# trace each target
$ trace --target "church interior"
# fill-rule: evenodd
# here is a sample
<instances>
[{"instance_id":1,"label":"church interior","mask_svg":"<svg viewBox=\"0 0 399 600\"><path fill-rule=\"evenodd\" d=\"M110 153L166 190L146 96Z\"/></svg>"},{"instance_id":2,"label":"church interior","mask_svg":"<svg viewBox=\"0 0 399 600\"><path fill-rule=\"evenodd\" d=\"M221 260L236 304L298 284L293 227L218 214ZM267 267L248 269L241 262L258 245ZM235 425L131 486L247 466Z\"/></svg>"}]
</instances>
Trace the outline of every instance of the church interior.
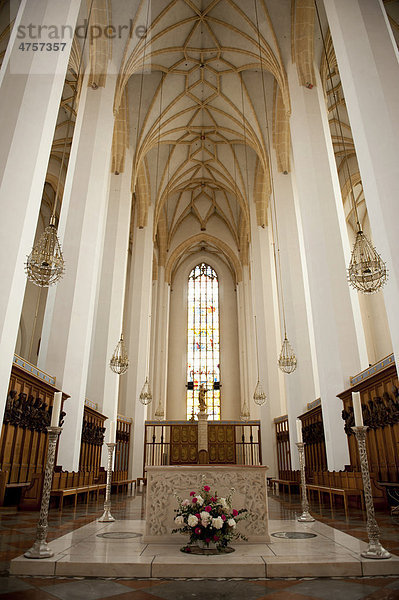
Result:
<instances>
[{"instance_id":1,"label":"church interior","mask_svg":"<svg viewBox=\"0 0 399 600\"><path fill-rule=\"evenodd\" d=\"M2 290L0 301L0 551L7 598L70 598L64 588L80 577L82 598L176 598L177 589L154 581L197 578L185 592L207 598L200 581L222 577L225 591L236 577L248 582L231 590L231 598L324 598L322 589L291 578L341 577L327 588L348 598L394 598L399 591L399 260L397 183L399 178L399 0L0 0L0 257ZM216 557L219 548L181 555L182 536L172 534L177 498L204 491L204 482L225 497L234 488L234 501L249 512L237 527L249 540L233 543L235 553ZM109 588L85 596L85 578L113 578ZM262 580L286 582L267 590ZM61 586L54 597L44 580Z\"/></svg>"}]
</instances>

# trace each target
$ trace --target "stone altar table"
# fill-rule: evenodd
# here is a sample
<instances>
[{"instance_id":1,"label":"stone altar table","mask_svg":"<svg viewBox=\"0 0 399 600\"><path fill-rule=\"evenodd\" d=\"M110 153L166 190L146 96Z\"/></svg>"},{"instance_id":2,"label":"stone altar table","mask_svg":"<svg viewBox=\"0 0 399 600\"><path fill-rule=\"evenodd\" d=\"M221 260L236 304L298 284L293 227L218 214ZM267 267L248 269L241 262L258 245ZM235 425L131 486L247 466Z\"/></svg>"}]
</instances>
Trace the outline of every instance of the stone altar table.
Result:
<instances>
[{"instance_id":1,"label":"stone altar table","mask_svg":"<svg viewBox=\"0 0 399 600\"><path fill-rule=\"evenodd\" d=\"M174 523L175 510L178 506L174 493L183 498L189 498L190 490L199 493L203 484L210 485L212 492L217 492L219 497L227 496L232 488L236 489L233 495L233 508L247 508L250 513L249 518L238 523L237 527L239 531L247 537L249 542L256 543L262 543L269 542L268 513L266 475L268 466L220 465L195 465L191 466L147 466L147 473L146 524L143 542L174 542L182 545L186 540L183 535L171 534L172 529L176 527ZM234 544L243 542L236 540Z\"/></svg>"}]
</instances>

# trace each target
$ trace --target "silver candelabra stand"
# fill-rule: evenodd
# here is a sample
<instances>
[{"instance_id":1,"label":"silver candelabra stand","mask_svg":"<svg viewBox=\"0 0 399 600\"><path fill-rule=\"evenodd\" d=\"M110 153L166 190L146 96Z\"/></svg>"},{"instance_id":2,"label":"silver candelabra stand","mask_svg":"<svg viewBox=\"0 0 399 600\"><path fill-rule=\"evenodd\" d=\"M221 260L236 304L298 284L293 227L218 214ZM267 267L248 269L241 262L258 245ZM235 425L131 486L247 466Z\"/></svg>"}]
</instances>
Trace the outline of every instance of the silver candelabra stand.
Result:
<instances>
[{"instance_id":1,"label":"silver candelabra stand","mask_svg":"<svg viewBox=\"0 0 399 600\"><path fill-rule=\"evenodd\" d=\"M47 457L44 476L43 490L42 495L40 512L34 545L23 555L27 558L33 558L37 559L53 557L54 553L48 545L47 540L49 503L51 490L57 441L62 429L61 427L53 427L49 426L47 429L49 435Z\"/></svg>"},{"instance_id":2,"label":"silver candelabra stand","mask_svg":"<svg viewBox=\"0 0 399 600\"><path fill-rule=\"evenodd\" d=\"M363 484L364 496L366 508L367 522L367 530L369 541L369 546L367 550L361 553L361 557L376 559L386 559L391 557L391 554L383 548L379 540L380 531L375 518L374 506L371 488L369 468L366 447L366 438L367 426L356 426L351 428L354 432L357 440Z\"/></svg>"},{"instance_id":3,"label":"silver candelabra stand","mask_svg":"<svg viewBox=\"0 0 399 600\"><path fill-rule=\"evenodd\" d=\"M115 521L114 517L112 516L110 511L111 507L111 483L112 473L113 453L117 443L107 443L108 454L107 473L106 492L104 504L104 511L102 517L97 521L102 522L111 522Z\"/></svg>"},{"instance_id":4,"label":"silver candelabra stand","mask_svg":"<svg viewBox=\"0 0 399 600\"><path fill-rule=\"evenodd\" d=\"M309 514L309 504L307 498L307 493L305 473L305 469L304 442L297 442L296 445L298 449L300 466L301 476L301 492L302 514L297 520L301 522L313 522L316 520Z\"/></svg>"}]
</instances>

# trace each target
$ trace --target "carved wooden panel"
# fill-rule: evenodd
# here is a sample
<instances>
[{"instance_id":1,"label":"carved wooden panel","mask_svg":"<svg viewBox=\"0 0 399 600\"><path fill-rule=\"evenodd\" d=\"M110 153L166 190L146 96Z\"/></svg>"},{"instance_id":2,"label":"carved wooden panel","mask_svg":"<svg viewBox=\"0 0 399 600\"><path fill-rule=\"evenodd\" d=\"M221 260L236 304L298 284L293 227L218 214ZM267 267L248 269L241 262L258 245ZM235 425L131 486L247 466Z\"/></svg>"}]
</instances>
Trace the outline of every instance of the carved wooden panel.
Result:
<instances>
[{"instance_id":1,"label":"carved wooden panel","mask_svg":"<svg viewBox=\"0 0 399 600\"><path fill-rule=\"evenodd\" d=\"M305 457L306 471L309 473L316 470L327 470L327 461L323 423L322 410L321 406L317 406L300 416L302 423L303 442L305 443Z\"/></svg>"},{"instance_id":2,"label":"carved wooden panel","mask_svg":"<svg viewBox=\"0 0 399 600\"><path fill-rule=\"evenodd\" d=\"M107 417L90 407L85 406L82 428L81 446L80 455L79 470L92 471L97 478L101 463L102 446L104 441L104 434L105 430L104 423Z\"/></svg>"},{"instance_id":3,"label":"carved wooden panel","mask_svg":"<svg viewBox=\"0 0 399 600\"><path fill-rule=\"evenodd\" d=\"M118 419L117 422L116 441L117 447L116 445L115 461L114 472L128 472L129 468L129 455L130 441L131 423Z\"/></svg>"},{"instance_id":4,"label":"carved wooden panel","mask_svg":"<svg viewBox=\"0 0 399 600\"><path fill-rule=\"evenodd\" d=\"M30 481L34 473L44 471L47 449L47 427L50 423L54 393L59 389L14 364L11 373L0 441L0 467L2 471L8 472L7 483L22 483ZM66 414L62 412L60 418L60 423ZM63 393L63 401L69 397Z\"/></svg>"},{"instance_id":5,"label":"carved wooden panel","mask_svg":"<svg viewBox=\"0 0 399 600\"><path fill-rule=\"evenodd\" d=\"M277 460L278 472L280 478L284 478L283 473L291 470L291 458L290 454L289 431L288 416L282 416L274 419L276 438Z\"/></svg>"},{"instance_id":6,"label":"carved wooden panel","mask_svg":"<svg viewBox=\"0 0 399 600\"><path fill-rule=\"evenodd\" d=\"M395 363L338 395L343 400L343 409L342 414L343 424L348 440L351 467L356 470L360 470L360 464L356 439L351 429L354 423L351 391L359 391L361 395L364 425L368 426L366 442L370 471L375 473L379 481L390 482L399 482L399 383Z\"/></svg>"},{"instance_id":7,"label":"carved wooden panel","mask_svg":"<svg viewBox=\"0 0 399 600\"><path fill-rule=\"evenodd\" d=\"M235 426L227 424L208 424L208 454L209 464L236 464L235 439Z\"/></svg>"},{"instance_id":8,"label":"carved wooden panel","mask_svg":"<svg viewBox=\"0 0 399 600\"><path fill-rule=\"evenodd\" d=\"M197 425L188 423L181 425L171 425L171 446L170 463L171 465L184 464L198 464L198 434Z\"/></svg>"}]
</instances>

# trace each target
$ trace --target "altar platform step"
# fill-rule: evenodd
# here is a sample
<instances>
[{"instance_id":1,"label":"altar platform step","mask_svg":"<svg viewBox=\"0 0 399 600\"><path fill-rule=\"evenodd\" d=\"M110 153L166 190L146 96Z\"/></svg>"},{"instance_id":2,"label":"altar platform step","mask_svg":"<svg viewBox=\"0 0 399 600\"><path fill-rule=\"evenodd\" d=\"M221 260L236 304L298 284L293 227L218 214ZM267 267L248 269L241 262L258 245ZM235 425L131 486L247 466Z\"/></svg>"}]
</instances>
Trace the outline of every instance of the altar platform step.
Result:
<instances>
[{"instance_id":1,"label":"altar platform step","mask_svg":"<svg viewBox=\"0 0 399 600\"><path fill-rule=\"evenodd\" d=\"M223 577L257 578L346 576L399 575L399 557L395 556L386 560L363 559L359 554L367 548L367 544L347 534L320 522L300 523L294 520L273 520L269 521L270 542L262 544L234 543L235 552L227 555L191 555L180 552L180 547L186 542L183 536L176 536L176 544L146 544L142 540L145 522L140 520L120 520L109 524L93 522L49 543L55 555L47 559L27 559L22 556L11 561L10 573L16 575L57 576L167 578L192 577L218 578ZM289 539L299 533L315 535L304 539Z\"/></svg>"}]
</instances>

